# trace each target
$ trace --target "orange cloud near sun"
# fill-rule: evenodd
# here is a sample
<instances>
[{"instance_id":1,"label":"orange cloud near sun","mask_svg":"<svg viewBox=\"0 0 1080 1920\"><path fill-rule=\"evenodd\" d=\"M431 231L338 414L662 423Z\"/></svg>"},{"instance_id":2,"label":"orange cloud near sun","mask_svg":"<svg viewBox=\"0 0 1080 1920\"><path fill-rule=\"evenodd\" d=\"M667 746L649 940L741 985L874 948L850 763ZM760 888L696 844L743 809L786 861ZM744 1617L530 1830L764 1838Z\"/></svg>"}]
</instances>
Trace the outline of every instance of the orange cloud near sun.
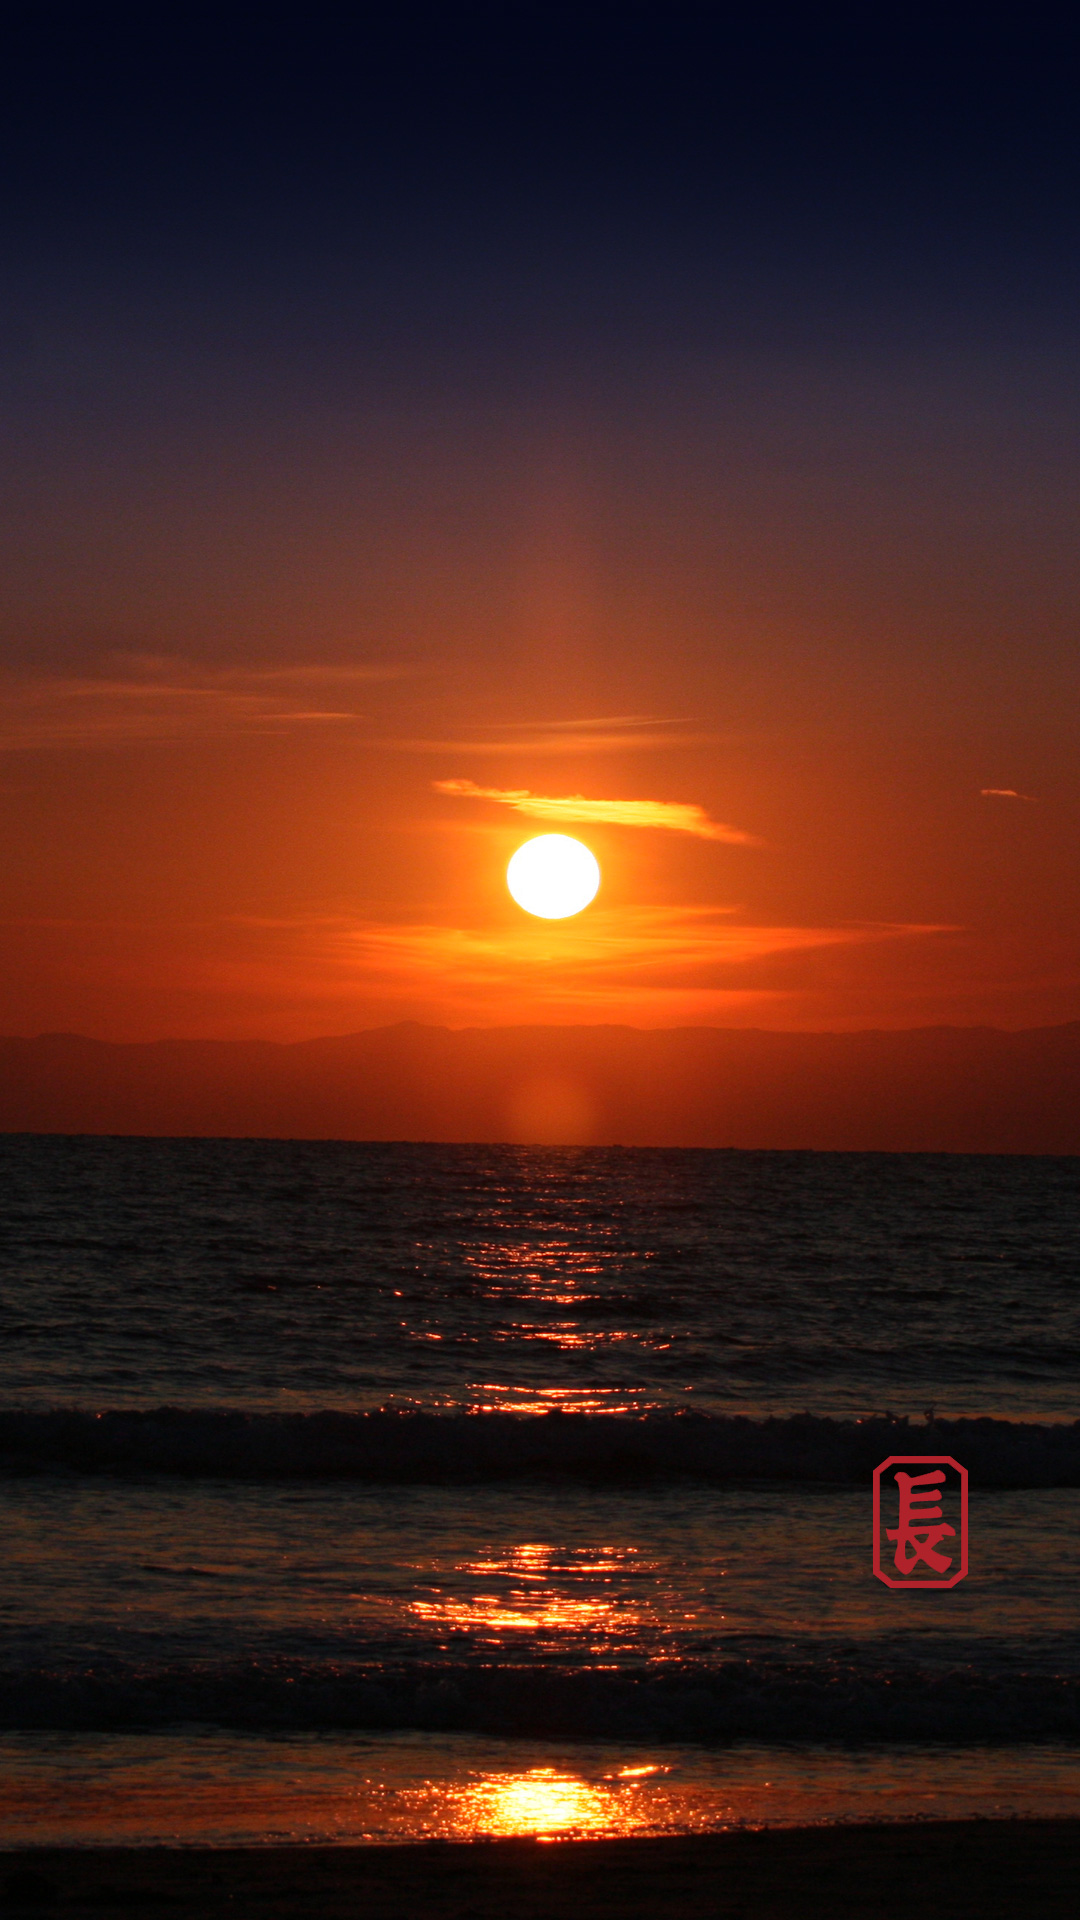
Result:
<instances>
[{"instance_id":1,"label":"orange cloud near sun","mask_svg":"<svg viewBox=\"0 0 1080 1920\"><path fill-rule=\"evenodd\" d=\"M692 1004L698 1018L739 994L738 971L752 964L816 950L926 937L949 930L934 926L860 925L820 927L732 925L721 909L654 907L596 909L554 927L525 920L505 928L428 924L352 924L328 932L343 968L353 965L361 977L426 1005L439 998L443 1019L488 1022L494 1005L504 1020L622 1018L653 1025L674 999ZM759 989L751 995L763 1010L774 996Z\"/></svg>"},{"instance_id":2,"label":"orange cloud near sun","mask_svg":"<svg viewBox=\"0 0 1080 1920\"><path fill-rule=\"evenodd\" d=\"M589 799L579 794L557 797L537 795L526 789L503 789L482 787L468 779L450 779L433 782L436 791L453 796L484 800L507 806L531 818L551 822L666 829L730 844L761 845L757 837L729 824L713 821L697 804L646 799L636 800Z\"/></svg>"}]
</instances>

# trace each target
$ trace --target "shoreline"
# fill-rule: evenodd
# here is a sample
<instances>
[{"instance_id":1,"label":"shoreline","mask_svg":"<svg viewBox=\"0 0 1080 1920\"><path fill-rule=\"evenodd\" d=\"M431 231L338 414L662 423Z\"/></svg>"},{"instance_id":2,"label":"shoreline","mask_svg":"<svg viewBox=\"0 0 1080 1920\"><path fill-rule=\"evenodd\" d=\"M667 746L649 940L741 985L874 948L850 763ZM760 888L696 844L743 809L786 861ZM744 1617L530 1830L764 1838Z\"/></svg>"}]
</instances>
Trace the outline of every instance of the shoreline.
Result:
<instances>
[{"instance_id":1,"label":"shoreline","mask_svg":"<svg viewBox=\"0 0 1080 1920\"><path fill-rule=\"evenodd\" d=\"M245 1920L302 1915L322 1920L508 1920L677 1920L880 1920L1012 1920L1018 1910L1037 1920L1072 1920L1080 1876L1080 1820L931 1821L763 1829L681 1836L541 1841L531 1838L393 1845L198 1847L6 1848L0 1851L0 1914L92 1909L100 1915L162 1911L175 1920L210 1920L243 1912Z\"/></svg>"}]
</instances>

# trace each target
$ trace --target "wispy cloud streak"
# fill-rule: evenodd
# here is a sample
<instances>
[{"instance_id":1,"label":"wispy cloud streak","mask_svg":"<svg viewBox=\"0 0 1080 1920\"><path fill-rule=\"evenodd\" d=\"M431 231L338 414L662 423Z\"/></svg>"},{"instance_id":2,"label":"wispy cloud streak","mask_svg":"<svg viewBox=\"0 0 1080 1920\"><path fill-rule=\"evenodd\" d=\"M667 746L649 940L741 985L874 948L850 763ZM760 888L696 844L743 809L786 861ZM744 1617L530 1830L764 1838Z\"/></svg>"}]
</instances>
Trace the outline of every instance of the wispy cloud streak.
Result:
<instances>
[{"instance_id":1,"label":"wispy cloud streak","mask_svg":"<svg viewBox=\"0 0 1080 1920\"><path fill-rule=\"evenodd\" d=\"M711 965L727 966L787 952L891 938L937 930L888 925L825 928L732 925L714 909L677 909L661 907L596 911L570 929L526 926L488 929L426 924L360 924L348 936L370 962L381 955L397 969L436 970L445 976L492 982L519 968L533 969L541 961L576 974L615 971L621 976L659 967L679 971Z\"/></svg>"},{"instance_id":2,"label":"wispy cloud streak","mask_svg":"<svg viewBox=\"0 0 1080 1920\"><path fill-rule=\"evenodd\" d=\"M636 714L543 722L512 722L489 728L479 727L468 737L415 737L382 742L399 750L420 753L458 753L483 756L528 755L559 756L665 750L712 743L721 737L713 733L690 732L682 719L660 719Z\"/></svg>"},{"instance_id":3,"label":"wispy cloud streak","mask_svg":"<svg viewBox=\"0 0 1080 1920\"><path fill-rule=\"evenodd\" d=\"M558 926L524 924L505 927L359 922L339 928L338 947L368 980L383 979L413 991L437 987L440 993L519 997L523 989L535 1002L597 1003L632 991L674 987L691 980L697 985L721 985L732 969L790 954L938 934L949 929L933 926L884 923L822 927L733 925L721 910L660 907L597 911Z\"/></svg>"},{"instance_id":4,"label":"wispy cloud streak","mask_svg":"<svg viewBox=\"0 0 1080 1920\"><path fill-rule=\"evenodd\" d=\"M524 789L507 790L483 787L467 779L450 779L433 782L434 790L448 795L494 802L534 819L561 824L606 824L637 828L664 829L731 844L760 845L756 837L734 826L712 820L697 804L646 799L635 800L591 799L579 794L557 797L538 795Z\"/></svg>"},{"instance_id":5,"label":"wispy cloud streak","mask_svg":"<svg viewBox=\"0 0 1080 1920\"><path fill-rule=\"evenodd\" d=\"M109 747L130 742L237 731L275 731L295 725L359 720L364 717L352 704L361 689L399 676L398 670L375 665L328 665L319 663L216 669L181 660L134 656L115 661L112 673L76 675L0 675L0 749Z\"/></svg>"},{"instance_id":6,"label":"wispy cloud streak","mask_svg":"<svg viewBox=\"0 0 1080 1920\"><path fill-rule=\"evenodd\" d=\"M992 797L1007 798L1037 804L1036 797L1013 789L1005 789L990 787L979 790L982 797Z\"/></svg>"}]
</instances>

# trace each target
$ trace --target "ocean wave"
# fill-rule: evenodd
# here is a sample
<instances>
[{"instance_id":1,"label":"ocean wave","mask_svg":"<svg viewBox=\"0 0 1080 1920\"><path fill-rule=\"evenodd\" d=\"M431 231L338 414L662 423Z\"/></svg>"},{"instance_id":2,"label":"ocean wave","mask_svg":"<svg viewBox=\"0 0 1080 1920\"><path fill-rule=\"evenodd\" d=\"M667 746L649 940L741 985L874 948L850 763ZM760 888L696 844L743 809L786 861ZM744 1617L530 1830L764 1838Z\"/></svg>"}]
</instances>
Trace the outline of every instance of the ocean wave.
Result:
<instances>
[{"instance_id":1,"label":"ocean wave","mask_svg":"<svg viewBox=\"0 0 1080 1920\"><path fill-rule=\"evenodd\" d=\"M888 1454L950 1454L968 1469L974 1483L988 1487L1060 1487L1080 1485L1080 1424L1035 1424L988 1418L943 1419L917 1424L889 1415L853 1420L803 1415L759 1419L681 1412L634 1416L551 1412L543 1415L368 1412L273 1413L167 1408L148 1410L0 1410L0 1462L9 1467L273 1479L343 1479L386 1484L463 1484L538 1479L637 1484L647 1480L689 1478L716 1484L758 1479L864 1484Z\"/></svg>"},{"instance_id":2,"label":"ocean wave","mask_svg":"<svg viewBox=\"0 0 1080 1920\"><path fill-rule=\"evenodd\" d=\"M740 1739L969 1742L1080 1740L1080 1678L1073 1675L983 1672L902 1665L866 1669L853 1663L735 1659L722 1664L676 1663L636 1671L434 1663L346 1670L334 1665L255 1660L120 1670L27 1668L0 1678L0 1728L103 1731L200 1723L242 1729L321 1729L456 1731L522 1738L642 1739L723 1743Z\"/></svg>"}]
</instances>

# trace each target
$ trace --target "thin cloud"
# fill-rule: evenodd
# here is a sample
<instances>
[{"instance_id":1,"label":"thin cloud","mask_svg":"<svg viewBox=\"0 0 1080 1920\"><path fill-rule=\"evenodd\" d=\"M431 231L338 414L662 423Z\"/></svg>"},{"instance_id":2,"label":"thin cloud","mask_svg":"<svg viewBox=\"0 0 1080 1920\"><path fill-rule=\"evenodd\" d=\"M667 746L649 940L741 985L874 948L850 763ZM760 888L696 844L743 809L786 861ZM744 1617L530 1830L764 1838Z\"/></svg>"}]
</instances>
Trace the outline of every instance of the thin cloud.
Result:
<instances>
[{"instance_id":1,"label":"thin cloud","mask_svg":"<svg viewBox=\"0 0 1080 1920\"><path fill-rule=\"evenodd\" d=\"M218 733L278 731L298 725L353 722L366 718L351 703L360 688L399 676L399 669L381 666L308 664L214 669L171 658L130 656L114 661L112 673L93 675L5 675L0 681L0 749L87 748Z\"/></svg>"},{"instance_id":2,"label":"thin cloud","mask_svg":"<svg viewBox=\"0 0 1080 1920\"><path fill-rule=\"evenodd\" d=\"M980 789L981 797L996 797L1012 799L1030 803L1037 803L1036 797L1015 790L992 787Z\"/></svg>"},{"instance_id":3,"label":"thin cloud","mask_svg":"<svg viewBox=\"0 0 1080 1920\"><path fill-rule=\"evenodd\" d=\"M4 921L0 927L9 946L22 935L21 952L33 953L35 929L59 934L82 983L116 983L119 951L124 979L153 977L164 1006L181 1011L187 1031L233 1035L239 1030L280 1040L283 1030L312 1037L337 1031L401 1020L487 1027L539 1022L658 1025L730 1023L810 1011L797 1025L820 1026L814 994L784 972L785 955L846 953L857 970L861 950L872 986L882 963L871 960L872 952L956 929L906 924L778 927L734 925L721 910L659 906L592 909L574 920L554 924L521 917L490 926L424 919L398 923L340 912L148 923L122 917ZM746 977L756 965L766 968L766 977Z\"/></svg>"},{"instance_id":4,"label":"thin cloud","mask_svg":"<svg viewBox=\"0 0 1080 1920\"><path fill-rule=\"evenodd\" d=\"M651 751L715 743L721 736L714 733L688 732L684 720L622 715L546 722L520 722L477 728L471 737L442 738L418 737L385 741L380 744L415 753L456 753L495 756L530 754L559 755Z\"/></svg>"},{"instance_id":5,"label":"thin cloud","mask_svg":"<svg viewBox=\"0 0 1080 1920\"><path fill-rule=\"evenodd\" d=\"M733 925L715 909L650 908L595 910L573 922L483 928L433 924L342 923L335 943L339 959L356 967L359 977L417 996L461 997L490 1005L515 1004L522 994L537 1005L599 1005L635 994L723 988L735 968L790 954L924 937L956 930L935 925L884 923L815 927Z\"/></svg>"},{"instance_id":6,"label":"thin cloud","mask_svg":"<svg viewBox=\"0 0 1080 1920\"><path fill-rule=\"evenodd\" d=\"M608 824L637 828L665 829L730 844L761 845L757 837L728 824L711 820L703 808L695 804L652 800L620 800L590 799L580 795L556 797L537 795L527 790L506 790L482 787L468 779L452 779L433 782L435 790L448 795L483 800L506 806L531 818L554 823Z\"/></svg>"},{"instance_id":7,"label":"thin cloud","mask_svg":"<svg viewBox=\"0 0 1080 1920\"><path fill-rule=\"evenodd\" d=\"M538 727L544 731L573 733L579 731L612 730L632 729L636 731L659 728L681 727L689 724L685 717L660 717L636 714L626 714L615 716L595 716L539 722L509 722L486 731L505 733L537 732Z\"/></svg>"}]
</instances>

